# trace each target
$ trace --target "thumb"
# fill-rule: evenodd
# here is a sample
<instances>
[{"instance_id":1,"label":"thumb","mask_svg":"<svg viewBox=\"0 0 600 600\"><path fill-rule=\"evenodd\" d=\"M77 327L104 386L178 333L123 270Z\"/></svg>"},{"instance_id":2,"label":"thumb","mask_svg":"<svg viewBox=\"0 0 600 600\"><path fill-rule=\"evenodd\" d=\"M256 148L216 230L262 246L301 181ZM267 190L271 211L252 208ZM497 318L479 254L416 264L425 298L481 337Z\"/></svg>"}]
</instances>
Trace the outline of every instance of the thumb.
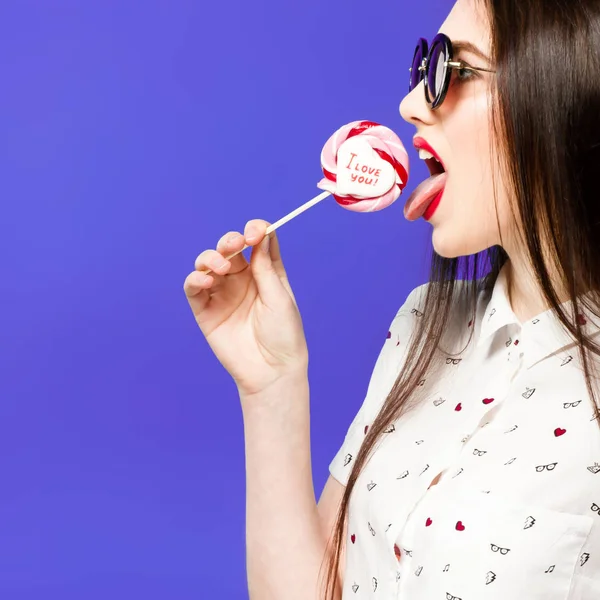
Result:
<instances>
[{"instance_id":1,"label":"thumb","mask_svg":"<svg viewBox=\"0 0 600 600\"><path fill-rule=\"evenodd\" d=\"M262 241L253 248L250 260L250 265L261 299L267 304L271 306L275 306L279 303L283 297L288 295L276 270L271 256L270 247L271 240L269 235L265 235Z\"/></svg>"}]
</instances>

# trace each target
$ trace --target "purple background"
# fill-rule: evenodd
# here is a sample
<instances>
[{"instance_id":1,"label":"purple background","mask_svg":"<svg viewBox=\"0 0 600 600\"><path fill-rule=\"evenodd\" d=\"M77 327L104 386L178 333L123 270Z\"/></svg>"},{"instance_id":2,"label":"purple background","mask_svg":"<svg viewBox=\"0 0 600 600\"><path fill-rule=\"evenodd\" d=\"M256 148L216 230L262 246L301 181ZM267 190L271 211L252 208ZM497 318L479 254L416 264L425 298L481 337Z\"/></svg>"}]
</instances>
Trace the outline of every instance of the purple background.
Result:
<instances>
[{"instance_id":1,"label":"purple background","mask_svg":"<svg viewBox=\"0 0 600 600\"><path fill-rule=\"evenodd\" d=\"M5 0L0 4L2 216L0 222L2 269L0 412L0 597L4 599L150 599L247 598L245 566L245 475L242 416L234 384L197 329L181 287L198 254L230 230L242 231L249 218L275 221L319 193L321 147L334 130L351 120L372 119L395 129L408 147L413 167L408 193L427 175L411 144L415 128L402 121L397 108L407 89L409 63L418 35L433 38L452 5L448 0L407 3L396 0L274 0L214 2L183 0ZM303 319L309 346L314 480L318 496L328 475L327 468L363 398L372 369L393 317L411 289L426 280L432 227L424 221L409 223L402 216L406 195L386 211L365 215L344 211L329 198L277 231Z\"/></svg>"}]
</instances>

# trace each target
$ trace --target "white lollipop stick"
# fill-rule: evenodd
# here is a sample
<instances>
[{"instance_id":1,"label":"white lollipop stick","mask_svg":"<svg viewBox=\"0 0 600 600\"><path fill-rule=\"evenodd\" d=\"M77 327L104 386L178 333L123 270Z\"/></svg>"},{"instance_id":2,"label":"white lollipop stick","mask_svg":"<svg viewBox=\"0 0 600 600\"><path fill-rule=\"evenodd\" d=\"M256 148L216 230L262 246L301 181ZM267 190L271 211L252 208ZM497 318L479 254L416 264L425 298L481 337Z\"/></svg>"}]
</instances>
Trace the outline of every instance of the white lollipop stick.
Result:
<instances>
[{"instance_id":1,"label":"white lollipop stick","mask_svg":"<svg viewBox=\"0 0 600 600\"><path fill-rule=\"evenodd\" d=\"M320 194L306 203L267 227L265 235L268 235L280 227L319 202L331 195L331 193L326 191ZM228 261L251 246L245 245L243 248L229 256L225 257ZM205 272L206 275L210 274L213 270L209 270Z\"/></svg>"}]
</instances>

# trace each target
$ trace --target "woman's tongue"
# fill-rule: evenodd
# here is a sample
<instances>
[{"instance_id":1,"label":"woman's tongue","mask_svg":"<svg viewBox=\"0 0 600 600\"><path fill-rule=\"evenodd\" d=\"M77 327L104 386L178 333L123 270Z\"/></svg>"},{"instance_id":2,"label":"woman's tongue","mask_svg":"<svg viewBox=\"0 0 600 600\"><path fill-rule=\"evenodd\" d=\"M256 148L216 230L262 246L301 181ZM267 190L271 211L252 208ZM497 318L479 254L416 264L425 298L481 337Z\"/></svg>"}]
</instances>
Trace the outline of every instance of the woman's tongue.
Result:
<instances>
[{"instance_id":1,"label":"woman's tongue","mask_svg":"<svg viewBox=\"0 0 600 600\"><path fill-rule=\"evenodd\" d=\"M447 171L430 177L417 186L408 199L404 208L404 215L407 220L413 221L419 218L424 214L428 207L435 198L443 189L446 183L447 175Z\"/></svg>"}]
</instances>

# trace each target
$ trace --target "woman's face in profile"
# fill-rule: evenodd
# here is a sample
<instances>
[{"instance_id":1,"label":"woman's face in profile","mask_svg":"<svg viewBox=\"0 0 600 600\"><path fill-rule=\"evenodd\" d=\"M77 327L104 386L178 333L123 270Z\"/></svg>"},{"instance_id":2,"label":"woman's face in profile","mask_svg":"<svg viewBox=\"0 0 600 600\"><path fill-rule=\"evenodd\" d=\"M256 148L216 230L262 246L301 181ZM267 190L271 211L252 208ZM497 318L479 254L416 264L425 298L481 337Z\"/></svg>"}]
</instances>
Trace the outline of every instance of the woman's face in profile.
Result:
<instances>
[{"instance_id":1,"label":"woman's face in profile","mask_svg":"<svg viewBox=\"0 0 600 600\"><path fill-rule=\"evenodd\" d=\"M401 117L416 127L415 135L422 137L434 148L444 163L448 174L443 198L429 222L433 225L432 243L437 253L448 258L474 254L501 242L494 205L492 169L499 175L499 169L493 165L489 147L491 134L491 88L495 74L482 72L462 72L463 78L459 78L458 70L453 70L448 93L442 105L433 112L425 102L423 81L402 100L400 108ZM476 0L458 0L439 30L453 41L468 41L478 47L487 58L490 54L490 31L483 3ZM509 231L510 215L506 190L499 176L497 183L498 209L504 241ZM494 64L472 52L462 50L454 55L454 60L461 60L474 67L494 69Z\"/></svg>"}]
</instances>

